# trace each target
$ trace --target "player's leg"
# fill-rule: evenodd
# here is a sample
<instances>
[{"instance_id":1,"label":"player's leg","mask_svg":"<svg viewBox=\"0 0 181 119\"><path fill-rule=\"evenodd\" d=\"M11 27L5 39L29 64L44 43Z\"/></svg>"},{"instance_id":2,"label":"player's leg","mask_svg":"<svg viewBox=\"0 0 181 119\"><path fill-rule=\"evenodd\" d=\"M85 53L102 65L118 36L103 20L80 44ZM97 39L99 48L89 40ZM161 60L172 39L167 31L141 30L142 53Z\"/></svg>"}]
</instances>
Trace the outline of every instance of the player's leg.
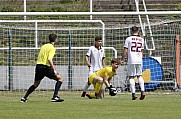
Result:
<instances>
[{"instance_id":1,"label":"player's leg","mask_svg":"<svg viewBox=\"0 0 181 119\"><path fill-rule=\"evenodd\" d=\"M30 94L37 88L40 83L41 80L37 80L39 81L34 81L34 84L30 86L26 93L25 94L21 99L21 102L27 102L27 99Z\"/></svg>"},{"instance_id":2,"label":"player's leg","mask_svg":"<svg viewBox=\"0 0 181 119\"><path fill-rule=\"evenodd\" d=\"M90 99L97 98L95 97L99 98L98 97L99 92L102 87L103 81L104 80L100 77L95 76L95 74L94 74L89 77L89 81L92 85L93 84L95 92L95 94L86 94L86 96Z\"/></svg>"},{"instance_id":3,"label":"player's leg","mask_svg":"<svg viewBox=\"0 0 181 119\"><path fill-rule=\"evenodd\" d=\"M100 77L95 76L93 82L95 85L96 83L95 88L95 96L97 99L100 98L99 95L100 90L102 89L103 79Z\"/></svg>"},{"instance_id":4,"label":"player's leg","mask_svg":"<svg viewBox=\"0 0 181 119\"><path fill-rule=\"evenodd\" d=\"M143 100L145 97L145 93L144 95L145 90L144 85L144 81L142 77L142 65L140 64L138 64L137 69L137 73L138 77L137 75L138 82L140 86L141 90L141 95L140 100Z\"/></svg>"},{"instance_id":5,"label":"player's leg","mask_svg":"<svg viewBox=\"0 0 181 119\"><path fill-rule=\"evenodd\" d=\"M95 98L95 93L86 93L86 96L90 99L95 99L96 97ZM93 78L91 76L89 79L89 83L92 79L93 82ZM92 84L95 90L95 88L96 84L93 84L92 82Z\"/></svg>"},{"instance_id":6,"label":"player's leg","mask_svg":"<svg viewBox=\"0 0 181 119\"><path fill-rule=\"evenodd\" d=\"M141 94L143 94L145 90L144 85L144 81L142 77L143 76L138 76L138 80L141 90Z\"/></svg>"},{"instance_id":7,"label":"player's leg","mask_svg":"<svg viewBox=\"0 0 181 119\"><path fill-rule=\"evenodd\" d=\"M56 98L58 98L58 99L60 102L65 100L61 99L60 98L58 95L58 92L63 82L63 78L59 75L57 75L57 82L56 82L53 96L53 99ZM52 100L52 101L53 101L53 100Z\"/></svg>"},{"instance_id":8,"label":"player's leg","mask_svg":"<svg viewBox=\"0 0 181 119\"><path fill-rule=\"evenodd\" d=\"M42 67L44 66L39 65L36 65L35 74L34 84L30 86L26 93L25 94L21 99L21 102L27 102L27 99L30 94L38 87L42 79L43 79L46 72L46 69Z\"/></svg>"},{"instance_id":9,"label":"player's leg","mask_svg":"<svg viewBox=\"0 0 181 119\"><path fill-rule=\"evenodd\" d=\"M128 64L128 69L129 81L132 94L132 100L136 100L137 96L136 98L135 87L135 83L134 76L136 73L135 69L135 65L133 64Z\"/></svg>"},{"instance_id":10,"label":"player's leg","mask_svg":"<svg viewBox=\"0 0 181 119\"><path fill-rule=\"evenodd\" d=\"M91 84L89 81L89 78L88 78L88 80L84 86L83 91L81 97L85 97L87 91ZM88 77L90 77L91 74L93 74L93 71L91 70L89 70L89 76Z\"/></svg>"},{"instance_id":11,"label":"player's leg","mask_svg":"<svg viewBox=\"0 0 181 119\"><path fill-rule=\"evenodd\" d=\"M90 84L88 80L84 86L83 91L81 97L85 97L87 91L91 84Z\"/></svg>"},{"instance_id":12,"label":"player's leg","mask_svg":"<svg viewBox=\"0 0 181 119\"><path fill-rule=\"evenodd\" d=\"M31 86L30 86L25 95L24 98L27 98L39 85L41 81L42 80L35 80L33 85Z\"/></svg>"},{"instance_id":13,"label":"player's leg","mask_svg":"<svg viewBox=\"0 0 181 119\"><path fill-rule=\"evenodd\" d=\"M98 95L100 98L101 99L105 98L104 97L104 90L102 86L101 88Z\"/></svg>"},{"instance_id":14,"label":"player's leg","mask_svg":"<svg viewBox=\"0 0 181 119\"><path fill-rule=\"evenodd\" d=\"M136 100L137 96L136 98L135 87L135 81L133 77L130 77L129 82L130 82L130 86L132 94L132 100Z\"/></svg>"},{"instance_id":15,"label":"player's leg","mask_svg":"<svg viewBox=\"0 0 181 119\"><path fill-rule=\"evenodd\" d=\"M49 72L46 76L51 79L55 79L53 80L57 81L55 85L54 93L51 101L54 102L61 102L65 100L61 99L60 98L58 95L58 92L63 82L63 78L61 77L59 73L55 74L52 68L49 68Z\"/></svg>"},{"instance_id":16,"label":"player's leg","mask_svg":"<svg viewBox=\"0 0 181 119\"><path fill-rule=\"evenodd\" d=\"M86 95L89 99L103 99L104 98L104 91L102 87L102 85L100 85L97 82L96 85L94 87L96 87L96 89L98 89L99 91L95 91L95 93L86 94ZM97 87L99 87L97 88ZM95 89L95 88L94 89Z\"/></svg>"},{"instance_id":17,"label":"player's leg","mask_svg":"<svg viewBox=\"0 0 181 119\"><path fill-rule=\"evenodd\" d=\"M144 81L142 77L143 76L139 76L139 78L138 79L141 90L141 95L140 100L143 100L145 97L145 93L144 95L145 90L144 85Z\"/></svg>"}]
</instances>

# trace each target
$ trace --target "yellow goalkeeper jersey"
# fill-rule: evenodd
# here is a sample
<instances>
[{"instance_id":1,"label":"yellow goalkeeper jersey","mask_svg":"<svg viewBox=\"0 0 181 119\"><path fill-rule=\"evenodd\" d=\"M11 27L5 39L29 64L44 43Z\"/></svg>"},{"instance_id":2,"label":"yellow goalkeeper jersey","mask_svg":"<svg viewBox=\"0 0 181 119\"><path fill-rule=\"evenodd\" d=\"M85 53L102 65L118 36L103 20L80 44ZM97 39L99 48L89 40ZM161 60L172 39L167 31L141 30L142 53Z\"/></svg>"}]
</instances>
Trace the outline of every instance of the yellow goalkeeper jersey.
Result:
<instances>
[{"instance_id":1,"label":"yellow goalkeeper jersey","mask_svg":"<svg viewBox=\"0 0 181 119\"><path fill-rule=\"evenodd\" d=\"M54 44L48 43L46 44L44 44L41 48L38 56L37 63L37 64L41 64L45 65L50 66L49 62L48 61L53 59L53 58L55 54L56 49L55 48L53 45Z\"/></svg>"},{"instance_id":2,"label":"yellow goalkeeper jersey","mask_svg":"<svg viewBox=\"0 0 181 119\"><path fill-rule=\"evenodd\" d=\"M97 71L97 72L90 75L89 80L90 83L93 84L93 80L95 76L98 76L104 78L105 76L109 76L107 77L112 78L115 74L116 76L116 72L114 71L112 71L112 66L108 66L106 67L101 69Z\"/></svg>"},{"instance_id":3,"label":"yellow goalkeeper jersey","mask_svg":"<svg viewBox=\"0 0 181 119\"><path fill-rule=\"evenodd\" d=\"M97 77L98 76L99 76L103 78L106 76L109 76L107 77L111 78L117 73L113 71L112 70L112 66L108 66L99 70L95 73Z\"/></svg>"}]
</instances>

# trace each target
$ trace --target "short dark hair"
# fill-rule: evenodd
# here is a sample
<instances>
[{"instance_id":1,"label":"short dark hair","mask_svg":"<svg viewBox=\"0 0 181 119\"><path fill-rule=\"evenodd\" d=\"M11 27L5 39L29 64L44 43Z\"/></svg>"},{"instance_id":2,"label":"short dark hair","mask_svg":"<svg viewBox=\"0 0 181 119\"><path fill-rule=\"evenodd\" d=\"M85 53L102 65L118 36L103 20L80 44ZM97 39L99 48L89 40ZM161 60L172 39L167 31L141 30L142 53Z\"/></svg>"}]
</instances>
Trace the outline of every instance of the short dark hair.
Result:
<instances>
[{"instance_id":1,"label":"short dark hair","mask_svg":"<svg viewBox=\"0 0 181 119\"><path fill-rule=\"evenodd\" d=\"M95 36L95 41L102 40L102 37L101 36L97 36L96 38Z\"/></svg>"},{"instance_id":2,"label":"short dark hair","mask_svg":"<svg viewBox=\"0 0 181 119\"><path fill-rule=\"evenodd\" d=\"M131 29L132 33L138 32L139 30L140 29L136 26L133 26Z\"/></svg>"},{"instance_id":3,"label":"short dark hair","mask_svg":"<svg viewBox=\"0 0 181 119\"><path fill-rule=\"evenodd\" d=\"M49 41L51 42L55 42L56 38L57 40L57 35L55 34L50 34L49 37Z\"/></svg>"},{"instance_id":4,"label":"short dark hair","mask_svg":"<svg viewBox=\"0 0 181 119\"><path fill-rule=\"evenodd\" d=\"M120 64L120 60L118 58L114 58L111 60L111 64L116 63Z\"/></svg>"}]
</instances>

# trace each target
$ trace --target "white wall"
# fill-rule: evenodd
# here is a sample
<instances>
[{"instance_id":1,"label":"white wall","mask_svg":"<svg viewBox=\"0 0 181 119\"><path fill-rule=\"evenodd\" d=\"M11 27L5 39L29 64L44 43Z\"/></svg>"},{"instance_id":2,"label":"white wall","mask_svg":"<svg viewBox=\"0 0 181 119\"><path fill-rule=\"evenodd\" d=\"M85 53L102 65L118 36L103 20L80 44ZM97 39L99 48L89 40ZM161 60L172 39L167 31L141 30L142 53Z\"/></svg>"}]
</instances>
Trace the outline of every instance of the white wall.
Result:
<instances>
[{"instance_id":1,"label":"white wall","mask_svg":"<svg viewBox=\"0 0 181 119\"><path fill-rule=\"evenodd\" d=\"M34 80L35 66L13 66L13 89L25 89L29 88L30 85L32 85ZM87 81L88 75L88 70L87 66L73 66L72 69L72 89L75 90L82 90L83 87ZM4 66L1 66L0 69L1 82L0 85L0 90L6 90L9 84L8 85L9 80L8 75L8 67ZM112 83L116 86L120 86L124 82L126 75L125 71L124 70L125 67L124 66L120 66L118 69L117 74L114 78L113 82ZM61 76L64 78L64 81L61 88L67 90L68 88L68 66L58 66L56 67ZM51 80L45 77L42 81L38 89L54 89L55 81L53 80ZM91 89L93 88L91 85Z\"/></svg>"}]
</instances>

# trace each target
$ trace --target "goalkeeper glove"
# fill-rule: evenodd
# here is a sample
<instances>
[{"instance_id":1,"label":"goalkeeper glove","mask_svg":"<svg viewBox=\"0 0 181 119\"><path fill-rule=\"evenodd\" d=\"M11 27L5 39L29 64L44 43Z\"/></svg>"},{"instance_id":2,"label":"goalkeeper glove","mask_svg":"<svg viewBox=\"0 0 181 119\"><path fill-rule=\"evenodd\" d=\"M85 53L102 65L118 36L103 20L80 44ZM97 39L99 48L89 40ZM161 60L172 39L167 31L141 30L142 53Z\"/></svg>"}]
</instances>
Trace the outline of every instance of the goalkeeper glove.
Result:
<instances>
[{"instance_id":1,"label":"goalkeeper glove","mask_svg":"<svg viewBox=\"0 0 181 119\"><path fill-rule=\"evenodd\" d=\"M109 91L109 95L111 96L115 96L117 93L117 89L115 88L111 85L112 86L108 87Z\"/></svg>"},{"instance_id":2,"label":"goalkeeper glove","mask_svg":"<svg viewBox=\"0 0 181 119\"><path fill-rule=\"evenodd\" d=\"M110 84L110 88L113 88L112 84Z\"/></svg>"},{"instance_id":3,"label":"goalkeeper glove","mask_svg":"<svg viewBox=\"0 0 181 119\"><path fill-rule=\"evenodd\" d=\"M112 86L111 84L109 88L108 86L109 92L109 96L112 91Z\"/></svg>"}]
</instances>

